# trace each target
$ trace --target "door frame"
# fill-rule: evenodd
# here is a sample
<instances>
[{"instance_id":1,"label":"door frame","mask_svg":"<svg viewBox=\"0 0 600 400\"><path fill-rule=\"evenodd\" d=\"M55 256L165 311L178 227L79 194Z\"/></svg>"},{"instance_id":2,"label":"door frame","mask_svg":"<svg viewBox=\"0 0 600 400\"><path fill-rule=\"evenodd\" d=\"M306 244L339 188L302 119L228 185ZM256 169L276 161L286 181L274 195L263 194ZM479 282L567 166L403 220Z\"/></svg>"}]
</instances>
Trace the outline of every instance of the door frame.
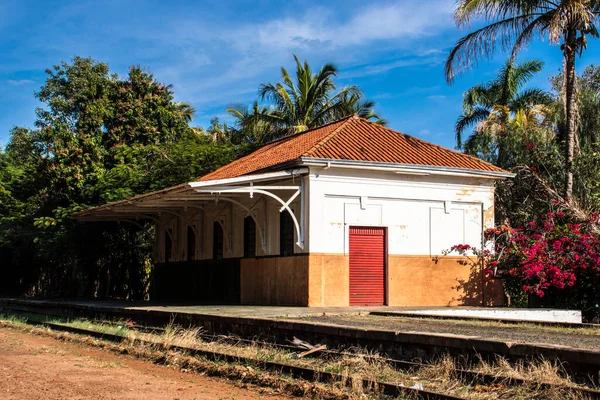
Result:
<instances>
[{"instance_id":1,"label":"door frame","mask_svg":"<svg viewBox=\"0 0 600 400\"><path fill-rule=\"evenodd\" d=\"M350 281L350 228L378 228L383 230L384 236L384 280L384 302L383 306L389 306L389 285L388 278L389 280L388 265L389 258L388 247L388 226L363 224L357 225L348 223L344 225L346 225L347 229L346 239L348 259L348 279L348 285ZM352 307L354 306L350 306L350 297L348 306Z\"/></svg>"}]
</instances>

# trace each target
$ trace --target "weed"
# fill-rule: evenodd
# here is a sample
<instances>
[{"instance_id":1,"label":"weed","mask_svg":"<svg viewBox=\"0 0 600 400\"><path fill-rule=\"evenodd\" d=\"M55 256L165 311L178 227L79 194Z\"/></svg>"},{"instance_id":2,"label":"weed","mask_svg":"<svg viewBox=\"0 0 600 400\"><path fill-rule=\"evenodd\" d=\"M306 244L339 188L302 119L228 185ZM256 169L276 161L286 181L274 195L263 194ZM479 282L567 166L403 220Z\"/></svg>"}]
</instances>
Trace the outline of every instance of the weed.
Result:
<instances>
[{"instance_id":1,"label":"weed","mask_svg":"<svg viewBox=\"0 0 600 400\"><path fill-rule=\"evenodd\" d=\"M511 363L500 357L490 363L481 359L472 367L476 371L501 377L524 379L532 383L519 386L510 386L508 381L490 385L479 385L461 381L455 372L460 362L448 355L444 355L425 367L406 371L396 369L387 359L360 349L355 349L354 353L336 357L329 356L297 358L295 353L259 343L234 342L230 339L204 340L201 328L184 329L171 323L160 333L142 333L130 328L127 324L101 323L79 320L61 321L61 324L110 333L120 332L124 339L117 348L135 354L149 354L156 361L174 365L186 370L227 376L245 383L266 384L270 387L276 386L285 392L300 396L327 398L360 398L366 396L380 397L376 382L387 382L408 387L421 385L428 390L476 399L521 398L539 398L560 399L574 395L571 389L575 385L560 366L545 360ZM309 383L280 374L266 373L262 368L263 362L275 362L304 367L340 376L341 380L325 385ZM219 360L208 360L204 357L192 356L192 352L174 351L183 348L215 352L239 359L239 362L229 363ZM11 324L25 326L22 318L3 319ZM535 382L561 384L561 388L548 388ZM112 347L104 342L90 341L92 345ZM141 341L146 343L144 348Z\"/></svg>"}]
</instances>

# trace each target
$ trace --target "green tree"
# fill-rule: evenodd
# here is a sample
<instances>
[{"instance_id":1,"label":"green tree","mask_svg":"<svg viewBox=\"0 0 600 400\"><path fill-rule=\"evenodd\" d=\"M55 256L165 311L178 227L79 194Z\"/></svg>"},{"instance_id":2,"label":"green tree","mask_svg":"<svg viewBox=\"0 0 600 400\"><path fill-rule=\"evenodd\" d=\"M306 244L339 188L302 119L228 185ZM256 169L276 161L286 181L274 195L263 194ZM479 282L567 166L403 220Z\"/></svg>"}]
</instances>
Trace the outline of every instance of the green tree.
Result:
<instances>
[{"instance_id":1,"label":"green tree","mask_svg":"<svg viewBox=\"0 0 600 400\"><path fill-rule=\"evenodd\" d=\"M597 112L600 108L600 67L593 65L588 65L577 80L578 122L576 138L576 154L579 147L583 147L592 145L600 140L600 113ZM555 113L555 121L558 127L559 131L564 131L566 127L566 120L564 112L564 100L563 96L556 96L559 104ZM564 84L564 74L562 73L550 78L551 83L555 92L560 93Z\"/></svg>"},{"instance_id":2,"label":"green tree","mask_svg":"<svg viewBox=\"0 0 600 400\"><path fill-rule=\"evenodd\" d=\"M210 120L211 125L206 129L206 133L211 140L215 143L226 143L231 141L232 131L228 126L226 122L221 123L218 117L215 117Z\"/></svg>"},{"instance_id":3,"label":"green tree","mask_svg":"<svg viewBox=\"0 0 600 400\"><path fill-rule=\"evenodd\" d=\"M489 82L476 85L463 93L463 113L458 119L455 126L457 148L462 148L464 131L470 127L475 127L485 121L498 116L498 111L504 111L507 120L511 115L532 113L537 105L552 105L553 99L549 93L537 88L524 89L525 85L529 82L534 75L542 70L543 62L536 60L523 62L516 65L510 59L499 71L495 79ZM478 134L477 128L473 134Z\"/></svg>"},{"instance_id":4,"label":"green tree","mask_svg":"<svg viewBox=\"0 0 600 400\"><path fill-rule=\"evenodd\" d=\"M71 218L73 211L194 179L234 159L239 149L229 143L214 143L188 125L194 110L184 103L175 102L171 87L156 81L150 72L135 65L124 78L110 73L107 65L88 58L75 57L71 63L64 62L48 70L46 83L36 95L45 106L37 110L36 130L13 128L6 150L0 154L0 253L3 278L0 282L0 290L12 290L16 293L55 294L75 296L118 296L124 298L141 298L148 289L151 243L153 232L151 224L132 225L108 223L76 224Z\"/></svg>"},{"instance_id":5,"label":"green tree","mask_svg":"<svg viewBox=\"0 0 600 400\"><path fill-rule=\"evenodd\" d=\"M260 107L256 102L251 111L236 106L228 108L228 112L236 118L236 124L239 130L246 131L251 135L252 128L261 132L253 137L262 143L276 137L300 132L326 124L357 112L366 117L384 122L373 111L374 103L363 99L363 94L357 86L346 86L338 90L335 80L338 70L333 64L327 63L317 72L313 72L308 62L301 63L295 54L294 59L296 63L296 75L294 80L285 67L281 67L281 82L261 84L259 88L259 98L269 103L270 107Z\"/></svg>"},{"instance_id":6,"label":"green tree","mask_svg":"<svg viewBox=\"0 0 600 400\"><path fill-rule=\"evenodd\" d=\"M243 148L235 145L228 141L223 143L215 142L204 134L198 134L193 131L189 131L178 140L162 147L164 155L156 160L152 165L153 172L151 176L150 190L156 190L185 182L191 181L216 169L221 166L230 162L237 158Z\"/></svg>"},{"instance_id":7,"label":"green tree","mask_svg":"<svg viewBox=\"0 0 600 400\"><path fill-rule=\"evenodd\" d=\"M354 93L345 93L340 102L340 107L337 118L337 120L346 116L355 114L366 119L372 120L376 123L383 125L387 125L387 120L379 117L379 116L374 110L375 102L363 98L360 94Z\"/></svg>"},{"instance_id":8,"label":"green tree","mask_svg":"<svg viewBox=\"0 0 600 400\"><path fill-rule=\"evenodd\" d=\"M180 102L175 104L177 109L181 114L187 123L191 123L192 122L196 112L196 109L190 104L186 102Z\"/></svg>"},{"instance_id":9,"label":"green tree","mask_svg":"<svg viewBox=\"0 0 600 400\"><path fill-rule=\"evenodd\" d=\"M565 146L565 165L566 175L564 191L566 199L571 199L573 192L573 173L577 110L575 58L587 47L587 36L598 37L597 23L600 12L600 1L594 0L459 0L454 16L457 25L461 27L469 25L472 20L480 18L490 23L460 39L450 53L446 63L445 74L448 81L452 82L456 74L468 68L481 57L492 57L499 44L502 49L510 51L512 58L535 37L547 37L551 43L560 43L565 65L565 83L564 88L566 125Z\"/></svg>"},{"instance_id":10,"label":"green tree","mask_svg":"<svg viewBox=\"0 0 600 400\"><path fill-rule=\"evenodd\" d=\"M269 115L272 111L272 107L260 106L256 100L250 108L244 104L234 104L229 106L226 110L235 120L235 128L232 137L232 142L236 144L247 144L253 147L258 147L277 135L277 130L275 126L270 123Z\"/></svg>"},{"instance_id":11,"label":"green tree","mask_svg":"<svg viewBox=\"0 0 600 400\"><path fill-rule=\"evenodd\" d=\"M590 65L585 68L581 77L578 81L578 97L579 105L578 134L577 136L582 145L589 145L600 142L600 66Z\"/></svg>"},{"instance_id":12,"label":"green tree","mask_svg":"<svg viewBox=\"0 0 600 400\"><path fill-rule=\"evenodd\" d=\"M588 65L577 81L578 105L578 119L575 150L577 155L575 163L575 169L578 173L574 182L574 193L579 204L585 209L594 211L600 209L600 164L599 160L600 154L600 105L600 67L593 65ZM563 105L564 97L557 94L557 104L553 117L559 132L564 131L566 124L566 119ZM560 93L564 84L564 74L561 73L550 78L554 91Z\"/></svg>"},{"instance_id":13,"label":"green tree","mask_svg":"<svg viewBox=\"0 0 600 400\"><path fill-rule=\"evenodd\" d=\"M296 65L296 78L294 82L287 70L282 66L281 71L281 81L275 84L269 83L261 84L259 88L259 95L263 100L267 100L274 104L274 111L261 117L284 129L299 132L328 123L341 113L342 101L349 94L360 95L360 90L354 86L347 86L334 93L336 86L333 78L337 76L338 70L333 64L327 63L318 72L314 74L307 61L302 64L294 54Z\"/></svg>"}]
</instances>

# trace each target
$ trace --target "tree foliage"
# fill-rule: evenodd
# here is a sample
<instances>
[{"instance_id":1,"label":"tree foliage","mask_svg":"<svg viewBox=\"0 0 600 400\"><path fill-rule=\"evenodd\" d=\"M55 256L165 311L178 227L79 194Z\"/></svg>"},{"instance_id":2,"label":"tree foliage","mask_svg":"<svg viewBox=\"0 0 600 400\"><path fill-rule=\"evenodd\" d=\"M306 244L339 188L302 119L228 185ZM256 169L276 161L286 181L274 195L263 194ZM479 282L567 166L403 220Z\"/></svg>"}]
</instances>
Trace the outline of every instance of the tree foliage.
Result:
<instances>
[{"instance_id":1,"label":"tree foliage","mask_svg":"<svg viewBox=\"0 0 600 400\"><path fill-rule=\"evenodd\" d=\"M361 90L355 86L345 86L338 90L335 79L339 70L333 64L327 63L317 72L313 72L308 62L302 62L294 55L296 65L295 78L282 66L281 71L281 81L276 83L264 83L259 86L259 96L262 101L266 101L267 105L260 105L256 101L251 109L239 104L230 106L227 110L236 120L236 128L240 133L240 137L248 137L250 142L261 144L279 137L300 132L317 127L350 115L357 114L366 118L375 120L379 123L386 123L374 111L374 102L365 99Z\"/></svg>"},{"instance_id":2,"label":"tree foliage","mask_svg":"<svg viewBox=\"0 0 600 400\"><path fill-rule=\"evenodd\" d=\"M37 110L36 129L14 128L4 152L0 153L0 254L2 260L1 273L8 277L0 282L0 290L10 290L16 293L112 296L139 298L146 294L151 270L150 255L152 227L103 223L77 224L70 218L73 211L192 180L234 159L240 150L229 142L217 143L187 125L193 117L194 109L185 103L176 102L171 87L156 81L151 73L137 66L131 67L126 77L111 74L107 65L88 58L75 57L71 63L64 62L48 70L46 82L35 95L45 106Z\"/></svg>"},{"instance_id":3,"label":"tree foliage","mask_svg":"<svg viewBox=\"0 0 600 400\"><path fill-rule=\"evenodd\" d=\"M559 0L555 1L541 0L459 0L454 15L455 21L459 27L469 26L472 20L483 19L488 24L462 37L450 52L446 64L445 73L448 81L452 82L456 74L468 69L480 59L492 57L498 48L510 52L513 61L518 52L530 43L532 39L547 37L552 44L560 44L564 62L564 113L565 141L564 145L566 178L564 184L564 196L570 201L573 195L574 179L575 145L577 118L576 79L576 56L581 54L587 46L588 37L599 37L598 25L600 14L600 0Z\"/></svg>"},{"instance_id":4,"label":"tree foliage","mask_svg":"<svg viewBox=\"0 0 600 400\"><path fill-rule=\"evenodd\" d=\"M175 100L171 86L158 82L150 72L138 66L132 66L124 77L112 73L107 65L89 58L76 57L70 62L63 62L48 69L45 83L34 95L44 105L36 110L35 129L16 127L11 131L9 144L0 153L0 272L0 291L18 294L142 298L147 295L152 272L151 245L154 235L153 226L142 221L134 224L103 222L76 224L70 216L79 210L193 180L233 160L239 155L280 135L305 129L354 113L370 118L377 118L372 109L373 103L365 100L357 87L347 87L337 91L334 79L338 69L328 63L317 73L313 73L307 63L302 64L297 60L297 82L282 68L283 84L260 86L263 98L271 103L266 107L255 102L253 107L232 106L229 110L238 123L233 127L215 117L207 128L189 126L196 110L188 103Z\"/></svg>"},{"instance_id":5,"label":"tree foliage","mask_svg":"<svg viewBox=\"0 0 600 400\"><path fill-rule=\"evenodd\" d=\"M600 126L598 122L600 75L596 66L591 65L585 69L577 84L579 118L576 132L577 154L574 164L576 172L571 199L566 198L563 188L567 179L564 146L566 117L563 106L564 74L550 77L553 91L548 94L551 100L542 116L524 118L503 106L493 105L492 112L480 122L464 146L464 151L482 158L514 173L515 178L497 182L495 204L496 220L500 225L493 230L496 248L492 251L457 246L452 250L477 255L475 264L495 267L501 273L495 276L504 279L505 291L515 305L539 305L592 310L599 301L600 283L596 266L597 256L600 252L600 226L596 217L600 207Z\"/></svg>"},{"instance_id":6,"label":"tree foliage","mask_svg":"<svg viewBox=\"0 0 600 400\"><path fill-rule=\"evenodd\" d=\"M474 135L478 133L489 133L491 130L480 124L493 118L503 113L499 122L504 123L508 122L508 118L513 114L517 121L524 121L523 117L536 111L536 107L550 105L554 99L545 91L535 88L524 88L534 75L542 70L543 62L536 60L527 61L515 65L514 61L510 60L499 70L496 78L489 82L477 85L464 92L463 97L463 113L458 119L455 126L457 148L461 148L463 144L463 133L469 127L475 127ZM470 142L476 140L471 136L466 141Z\"/></svg>"}]
</instances>

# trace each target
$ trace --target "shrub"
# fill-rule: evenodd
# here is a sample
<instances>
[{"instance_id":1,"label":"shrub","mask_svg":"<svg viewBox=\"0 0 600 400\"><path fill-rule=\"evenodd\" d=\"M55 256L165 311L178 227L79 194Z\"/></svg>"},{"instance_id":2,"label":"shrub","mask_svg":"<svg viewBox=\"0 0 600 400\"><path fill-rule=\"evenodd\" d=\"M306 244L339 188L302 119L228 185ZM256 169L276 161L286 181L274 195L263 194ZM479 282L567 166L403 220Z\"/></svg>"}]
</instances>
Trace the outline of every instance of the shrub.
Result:
<instances>
[{"instance_id":1,"label":"shrub","mask_svg":"<svg viewBox=\"0 0 600 400\"><path fill-rule=\"evenodd\" d=\"M551 297L544 301L537 301L542 305L558 305L588 310L598 303L600 295L600 237L597 232L598 214L594 214L586 221L574 222L562 212L549 212L519 228L511 228L505 225L485 230L486 248L479 249L463 244L453 246L447 253L454 252L469 258L483 267L487 278L503 278L506 288L519 288L525 293L540 298Z\"/></svg>"}]
</instances>

